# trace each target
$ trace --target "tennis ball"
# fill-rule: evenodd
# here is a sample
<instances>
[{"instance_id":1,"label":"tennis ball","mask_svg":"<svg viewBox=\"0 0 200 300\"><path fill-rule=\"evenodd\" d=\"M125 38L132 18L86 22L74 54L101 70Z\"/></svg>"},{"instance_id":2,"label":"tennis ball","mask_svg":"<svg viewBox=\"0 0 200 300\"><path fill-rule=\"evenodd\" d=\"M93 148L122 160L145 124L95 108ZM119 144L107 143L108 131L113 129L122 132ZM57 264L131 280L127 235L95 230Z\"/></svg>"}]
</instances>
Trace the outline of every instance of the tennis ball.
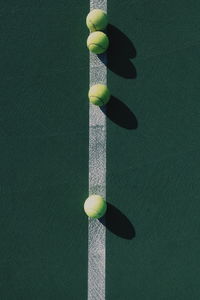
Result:
<instances>
[{"instance_id":1,"label":"tennis ball","mask_svg":"<svg viewBox=\"0 0 200 300\"><path fill-rule=\"evenodd\" d=\"M90 87L88 95L89 99L89 101L93 104L98 106L102 106L106 104L107 104L110 98L110 92L107 86L102 84L97 84Z\"/></svg>"},{"instance_id":2,"label":"tennis ball","mask_svg":"<svg viewBox=\"0 0 200 300\"><path fill-rule=\"evenodd\" d=\"M109 45L109 40L106 34L100 31L95 31L97 32L92 32L88 37L87 42L87 46L90 51L96 54L100 54L105 52L107 49Z\"/></svg>"},{"instance_id":3,"label":"tennis ball","mask_svg":"<svg viewBox=\"0 0 200 300\"><path fill-rule=\"evenodd\" d=\"M92 32L100 30L104 30L106 27L108 23L108 20L107 15L103 10L99 9L95 9L91 11L90 12L87 16L86 20L86 24L89 30Z\"/></svg>"},{"instance_id":4,"label":"tennis ball","mask_svg":"<svg viewBox=\"0 0 200 300\"><path fill-rule=\"evenodd\" d=\"M101 196L97 195L90 195L86 200L84 204L84 210L88 217L95 218L99 218L103 216L105 214L107 207L106 201Z\"/></svg>"}]
</instances>

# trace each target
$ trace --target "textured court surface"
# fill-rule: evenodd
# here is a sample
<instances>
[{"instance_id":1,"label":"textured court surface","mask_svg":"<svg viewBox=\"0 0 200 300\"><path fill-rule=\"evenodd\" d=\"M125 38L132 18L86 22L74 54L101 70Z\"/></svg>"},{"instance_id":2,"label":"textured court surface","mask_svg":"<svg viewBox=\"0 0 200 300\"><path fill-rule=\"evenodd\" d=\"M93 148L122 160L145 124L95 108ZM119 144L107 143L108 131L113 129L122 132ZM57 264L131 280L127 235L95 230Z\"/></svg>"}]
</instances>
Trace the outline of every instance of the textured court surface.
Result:
<instances>
[{"instance_id":1,"label":"textured court surface","mask_svg":"<svg viewBox=\"0 0 200 300\"><path fill-rule=\"evenodd\" d=\"M107 236L107 299L140 300L198 299L200 295L199 281L200 251L200 223L199 219L200 207L199 197L200 193L199 178L200 160L199 151L200 121L199 117L200 107L199 97L200 93L199 85L200 69L197 63L200 51L199 3L193 0L190 4L186 1L118 1L108 0L108 10L112 23L128 37L134 46L135 50L135 58L131 61L134 67L129 66L129 74L124 69L121 75L130 75L131 79L125 79L112 73L107 76L114 95L130 108L134 116L129 117L133 130L127 130L110 122L108 123L107 186L107 196L129 219L134 227L136 237L131 240L123 240L110 233ZM127 47L131 53L131 47L128 43ZM126 226L126 230L131 230L131 226Z\"/></svg>"},{"instance_id":2,"label":"textured court surface","mask_svg":"<svg viewBox=\"0 0 200 300\"><path fill-rule=\"evenodd\" d=\"M83 199L88 196L88 104L85 96L88 89L88 55L84 39L87 35L87 29L83 26L88 8L88 2L76 1L76 5L72 5L70 1L51 1L21 1L17 3L10 1L1 6L1 110L1 167L0 171L1 185L0 218L0 296L2 300L53 299L87 299L87 219L83 213L82 206Z\"/></svg>"},{"instance_id":3,"label":"textured court surface","mask_svg":"<svg viewBox=\"0 0 200 300\"><path fill-rule=\"evenodd\" d=\"M111 23L108 28L111 46L108 56L108 83L113 95L110 103L105 112L107 116L107 198L109 205L106 240L106 300L187 300L200 298L199 276L200 258L200 184L200 158L199 154L200 118L199 60L200 48L200 1L120 1L108 0L108 12ZM89 138L87 90L89 83L89 58L85 43L88 32L85 26L85 17L89 9L89 1L29 1L8 1L1 5L0 106L0 147L1 151L0 188L0 299L5 300L87 299L88 231L88 222L82 210L82 204L88 193L88 146Z\"/></svg>"}]
</instances>

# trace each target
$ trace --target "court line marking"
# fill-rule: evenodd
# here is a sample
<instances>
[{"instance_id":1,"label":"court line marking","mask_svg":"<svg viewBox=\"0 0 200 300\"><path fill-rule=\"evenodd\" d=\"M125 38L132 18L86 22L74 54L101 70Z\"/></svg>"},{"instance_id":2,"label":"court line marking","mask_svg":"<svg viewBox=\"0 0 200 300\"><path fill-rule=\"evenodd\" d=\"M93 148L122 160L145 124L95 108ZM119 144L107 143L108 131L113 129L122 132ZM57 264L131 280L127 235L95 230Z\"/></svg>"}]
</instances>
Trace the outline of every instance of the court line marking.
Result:
<instances>
[{"instance_id":1,"label":"court line marking","mask_svg":"<svg viewBox=\"0 0 200 300\"><path fill-rule=\"evenodd\" d=\"M106 118L100 108L91 104L89 106L89 195L94 194L98 194L106 198ZM88 300L105 300L105 285L106 263L106 229L98 220L94 219L88 218ZM107 58L106 54L102 55L102 60L101 62L97 55L90 53L89 61L90 82L90 86L98 83L107 84L107 69L105 63ZM90 0L90 10L98 8L107 12L107 0Z\"/></svg>"}]
</instances>

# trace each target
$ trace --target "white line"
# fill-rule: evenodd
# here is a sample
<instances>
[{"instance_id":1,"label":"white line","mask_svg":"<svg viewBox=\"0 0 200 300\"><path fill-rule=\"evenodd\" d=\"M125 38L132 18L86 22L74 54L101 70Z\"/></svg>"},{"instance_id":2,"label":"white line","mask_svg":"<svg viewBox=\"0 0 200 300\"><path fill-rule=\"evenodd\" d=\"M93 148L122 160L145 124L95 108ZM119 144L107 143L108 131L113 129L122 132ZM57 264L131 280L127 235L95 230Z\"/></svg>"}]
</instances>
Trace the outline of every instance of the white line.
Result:
<instances>
[{"instance_id":1,"label":"white line","mask_svg":"<svg viewBox=\"0 0 200 300\"><path fill-rule=\"evenodd\" d=\"M89 194L98 194L106 198L106 120L105 116L99 108L91 104L90 103L89 110ZM88 300L105 300L105 269L106 247L106 231L104 226L97 220L88 218ZM90 86L98 83L107 84L107 70L105 64L102 63L96 55L90 53ZM90 0L90 10L97 8L107 11L107 0ZM102 57L105 63L107 58L105 53Z\"/></svg>"}]
</instances>

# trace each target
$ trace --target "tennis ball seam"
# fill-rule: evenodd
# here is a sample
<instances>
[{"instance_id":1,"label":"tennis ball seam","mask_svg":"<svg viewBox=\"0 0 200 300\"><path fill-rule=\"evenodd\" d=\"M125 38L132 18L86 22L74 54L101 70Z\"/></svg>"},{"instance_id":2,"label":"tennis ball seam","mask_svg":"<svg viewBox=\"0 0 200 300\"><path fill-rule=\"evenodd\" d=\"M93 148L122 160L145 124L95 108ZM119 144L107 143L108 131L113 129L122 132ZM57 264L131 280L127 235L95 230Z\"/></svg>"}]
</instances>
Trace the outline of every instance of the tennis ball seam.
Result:
<instances>
[{"instance_id":1,"label":"tennis ball seam","mask_svg":"<svg viewBox=\"0 0 200 300\"><path fill-rule=\"evenodd\" d=\"M97 46L102 49L105 50L108 48L105 48L98 44L94 43L89 43L88 46L93 45Z\"/></svg>"},{"instance_id":2,"label":"tennis ball seam","mask_svg":"<svg viewBox=\"0 0 200 300\"><path fill-rule=\"evenodd\" d=\"M94 95L89 95L89 97L93 97L99 99L99 100L103 106L105 104L102 99L102 98L99 97Z\"/></svg>"},{"instance_id":3,"label":"tennis ball seam","mask_svg":"<svg viewBox=\"0 0 200 300\"><path fill-rule=\"evenodd\" d=\"M93 24L91 20L88 18L88 20L92 26L93 26L96 31L97 31L97 29L95 25L96 24Z\"/></svg>"}]
</instances>

